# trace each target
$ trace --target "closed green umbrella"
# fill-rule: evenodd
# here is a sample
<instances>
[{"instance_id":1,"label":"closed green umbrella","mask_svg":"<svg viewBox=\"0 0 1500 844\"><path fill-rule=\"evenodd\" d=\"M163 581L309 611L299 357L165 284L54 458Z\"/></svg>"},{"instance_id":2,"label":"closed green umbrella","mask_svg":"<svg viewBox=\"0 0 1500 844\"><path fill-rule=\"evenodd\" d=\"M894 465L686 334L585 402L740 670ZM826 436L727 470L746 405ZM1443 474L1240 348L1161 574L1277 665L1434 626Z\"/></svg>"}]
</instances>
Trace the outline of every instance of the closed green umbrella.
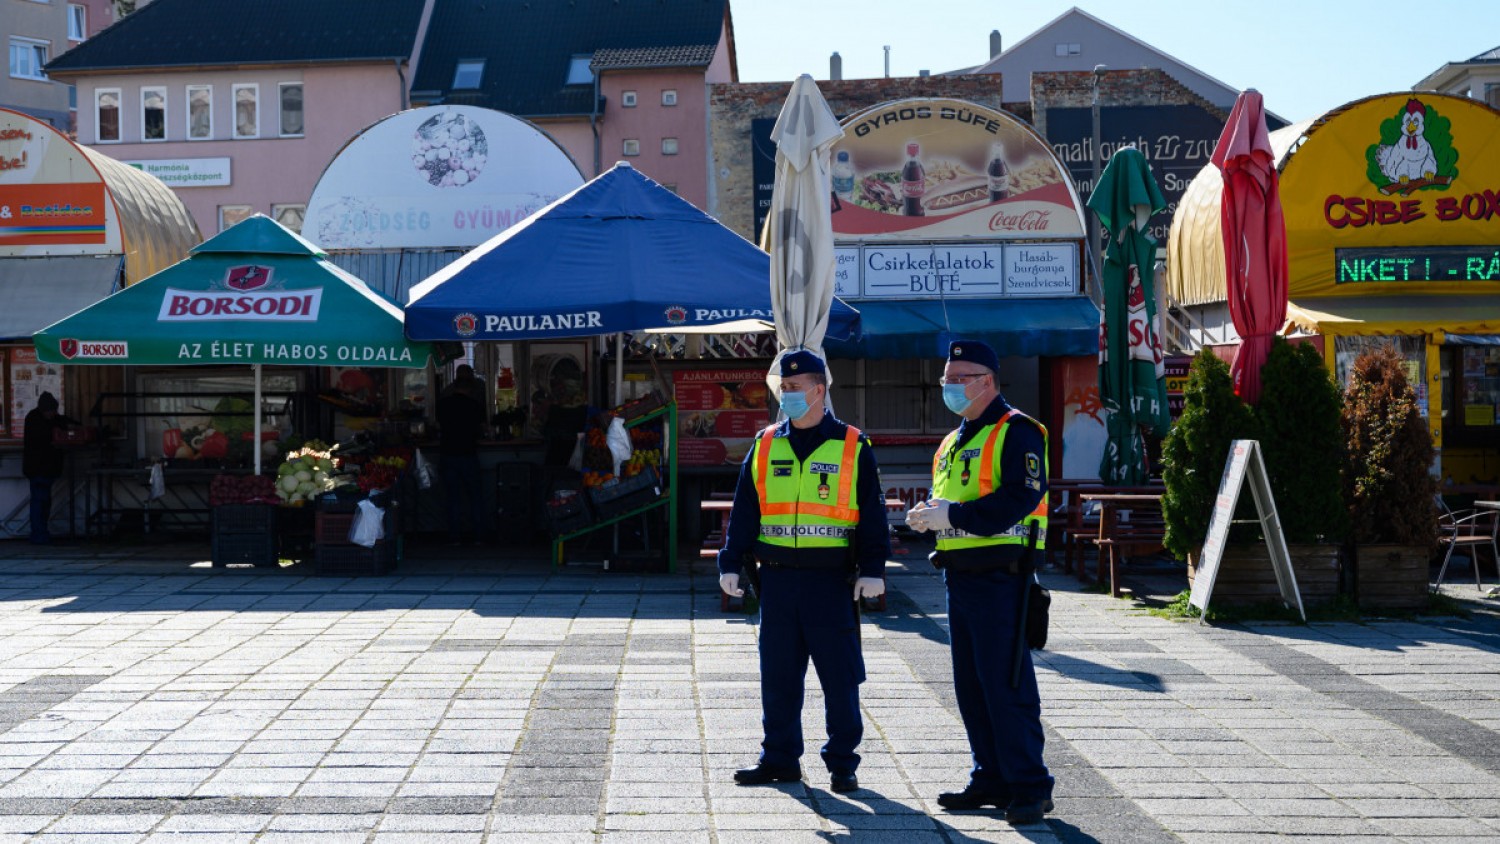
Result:
<instances>
[{"instance_id":1,"label":"closed green umbrella","mask_svg":"<svg viewBox=\"0 0 1500 844\"><path fill-rule=\"evenodd\" d=\"M1163 359L1154 283L1155 241L1145 232L1148 219L1167 206L1144 155L1132 146L1114 153L1088 203L1108 232L1102 276L1103 307L1100 334L1099 381L1100 402L1108 413L1106 424L1108 437L1099 473L1104 482L1119 485L1140 485L1148 480L1144 433L1165 436L1170 425L1163 376Z\"/></svg>"},{"instance_id":2,"label":"closed green umbrella","mask_svg":"<svg viewBox=\"0 0 1500 844\"><path fill-rule=\"evenodd\" d=\"M257 214L193 248L189 257L34 334L39 360L68 365L253 365L258 406L261 364L422 368L427 364L431 346L406 340L402 309L329 261L320 249L269 218ZM260 413L256 413L255 442L259 442ZM258 472L260 451L253 449Z\"/></svg>"}]
</instances>

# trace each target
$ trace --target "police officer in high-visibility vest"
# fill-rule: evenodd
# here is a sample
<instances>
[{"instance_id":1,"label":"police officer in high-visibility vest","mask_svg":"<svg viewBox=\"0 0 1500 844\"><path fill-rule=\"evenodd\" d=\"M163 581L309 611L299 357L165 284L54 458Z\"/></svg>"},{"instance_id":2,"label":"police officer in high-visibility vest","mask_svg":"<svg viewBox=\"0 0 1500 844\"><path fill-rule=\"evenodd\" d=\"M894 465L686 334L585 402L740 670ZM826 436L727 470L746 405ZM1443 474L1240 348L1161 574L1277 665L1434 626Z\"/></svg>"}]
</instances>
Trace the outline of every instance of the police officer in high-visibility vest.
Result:
<instances>
[{"instance_id":1,"label":"police officer in high-visibility vest","mask_svg":"<svg viewBox=\"0 0 1500 844\"><path fill-rule=\"evenodd\" d=\"M760 632L759 641L764 740L758 764L735 772L734 779L743 786L800 781L803 744L801 713L809 657L824 693L828 739L820 751L835 793L857 791L858 746L863 730L857 690L865 678L855 601L884 593L884 568L891 551L883 495L871 444L858 430L839 421L825 407L828 387L824 362L811 352L799 350L782 357L780 405L788 420L763 430L743 463L718 565L722 590L733 597L745 594L740 582L743 557L750 552L759 563Z\"/></svg>"},{"instance_id":2,"label":"police officer in high-visibility vest","mask_svg":"<svg viewBox=\"0 0 1500 844\"><path fill-rule=\"evenodd\" d=\"M1031 522L1037 525L1039 540L1046 535L1047 450L1045 428L1009 405L997 388L998 357L991 347L975 340L952 342L941 383L946 407L963 418L957 430L947 436L934 456L931 498L909 510L907 521L915 530L937 533L933 564L943 570L948 596L950 638L956 697L974 759L970 781L962 791L939 794L938 803L949 810L978 809L990 804L1005 811L1006 820L1015 825L1039 823L1052 808L1053 781L1043 760L1043 737L1038 690L1029 648L1017 646L1019 611L1030 587L1025 550ZM1019 683L1012 686L1015 659L1020 658Z\"/></svg>"}]
</instances>

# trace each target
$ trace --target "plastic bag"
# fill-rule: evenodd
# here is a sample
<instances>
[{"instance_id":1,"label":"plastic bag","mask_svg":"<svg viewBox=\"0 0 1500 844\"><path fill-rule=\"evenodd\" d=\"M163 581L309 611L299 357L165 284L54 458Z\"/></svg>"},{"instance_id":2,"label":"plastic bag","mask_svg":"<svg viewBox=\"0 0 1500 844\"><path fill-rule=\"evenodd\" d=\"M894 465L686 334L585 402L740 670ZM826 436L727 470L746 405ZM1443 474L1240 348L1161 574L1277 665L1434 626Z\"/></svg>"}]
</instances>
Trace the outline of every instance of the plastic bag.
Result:
<instances>
[{"instance_id":1,"label":"plastic bag","mask_svg":"<svg viewBox=\"0 0 1500 844\"><path fill-rule=\"evenodd\" d=\"M575 445L567 464L568 468L576 472L583 472L583 448L584 438L582 434L578 434Z\"/></svg>"},{"instance_id":2,"label":"plastic bag","mask_svg":"<svg viewBox=\"0 0 1500 844\"><path fill-rule=\"evenodd\" d=\"M358 501L356 513L352 522L348 538L350 542L370 549L384 537L384 511L369 500Z\"/></svg>"},{"instance_id":3,"label":"plastic bag","mask_svg":"<svg viewBox=\"0 0 1500 844\"><path fill-rule=\"evenodd\" d=\"M613 473L616 477L620 477L621 465L630 459L633 449L631 439L624 425L623 418L613 417L607 431L606 442L613 459Z\"/></svg>"},{"instance_id":4,"label":"plastic bag","mask_svg":"<svg viewBox=\"0 0 1500 844\"><path fill-rule=\"evenodd\" d=\"M433 488L435 477L433 468L420 449L415 450L414 467L416 480L419 488L424 490Z\"/></svg>"},{"instance_id":5,"label":"plastic bag","mask_svg":"<svg viewBox=\"0 0 1500 844\"><path fill-rule=\"evenodd\" d=\"M149 490L148 501L160 499L164 497L166 493L164 478L164 473L160 463L153 463L150 468L149 475Z\"/></svg>"}]
</instances>

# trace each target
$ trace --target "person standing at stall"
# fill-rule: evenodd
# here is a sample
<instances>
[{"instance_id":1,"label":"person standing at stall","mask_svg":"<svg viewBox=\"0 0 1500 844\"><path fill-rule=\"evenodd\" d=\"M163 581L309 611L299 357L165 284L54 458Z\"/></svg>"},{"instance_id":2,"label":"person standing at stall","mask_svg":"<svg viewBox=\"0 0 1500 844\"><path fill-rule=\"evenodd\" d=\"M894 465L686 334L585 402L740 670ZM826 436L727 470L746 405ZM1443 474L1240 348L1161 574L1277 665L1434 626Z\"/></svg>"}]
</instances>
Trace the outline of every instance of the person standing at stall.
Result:
<instances>
[{"instance_id":1,"label":"person standing at stall","mask_svg":"<svg viewBox=\"0 0 1500 844\"><path fill-rule=\"evenodd\" d=\"M949 810L978 809L988 804L1005 810L1006 821L1014 825L1039 823L1052 808L1053 780L1043 760L1044 737L1037 684L1029 649L1018 643L1022 603L1029 591L1031 556L1026 549L1032 522L1042 537L1046 535L1046 431L1039 423L1011 407L997 388L998 357L989 345L975 341L952 342L942 378L943 403L962 418L959 427L944 439L933 459L932 498L908 511L907 524L916 530L937 532L932 564L943 571L948 597L951 650L956 697L974 760L970 781L963 791L939 794L938 803Z\"/></svg>"},{"instance_id":2,"label":"person standing at stall","mask_svg":"<svg viewBox=\"0 0 1500 844\"><path fill-rule=\"evenodd\" d=\"M884 567L891 550L877 465L868 439L826 411L827 381L824 362L807 350L784 355L781 362L781 408L788 420L763 431L744 460L718 565L722 591L740 597L746 556L759 563L760 632L759 643L764 739L758 764L735 772L734 779L743 786L800 781L803 744L801 713L808 660L812 660L824 693L828 740L820 750L835 793L857 791L858 746L863 732L857 688L865 679L856 602L862 597L876 598L884 593Z\"/></svg>"},{"instance_id":3,"label":"person standing at stall","mask_svg":"<svg viewBox=\"0 0 1500 844\"><path fill-rule=\"evenodd\" d=\"M485 425L484 389L471 366L465 364L457 367L454 381L444 392L437 403L436 412L439 429L440 472L445 494L450 545L462 544L464 535L463 524L465 513L469 516L472 541L478 543L486 528L484 521L484 494L478 447Z\"/></svg>"},{"instance_id":4,"label":"person standing at stall","mask_svg":"<svg viewBox=\"0 0 1500 844\"><path fill-rule=\"evenodd\" d=\"M30 482L30 542L37 544L51 544L49 524L52 507L52 492L55 481L63 475L66 453L54 443L54 433L77 423L68 417L59 413L59 402L51 392L43 392L38 398L36 407L25 416L23 435L23 474Z\"/></svg>"}]
</instances>

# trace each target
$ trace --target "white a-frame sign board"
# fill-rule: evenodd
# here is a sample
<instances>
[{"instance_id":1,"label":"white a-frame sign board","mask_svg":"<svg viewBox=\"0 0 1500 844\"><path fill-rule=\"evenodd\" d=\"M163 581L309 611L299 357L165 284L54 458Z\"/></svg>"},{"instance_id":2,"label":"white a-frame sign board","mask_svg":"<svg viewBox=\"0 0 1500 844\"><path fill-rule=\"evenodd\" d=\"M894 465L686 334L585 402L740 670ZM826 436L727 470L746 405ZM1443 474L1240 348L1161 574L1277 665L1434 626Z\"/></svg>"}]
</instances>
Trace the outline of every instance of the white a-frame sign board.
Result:
<instances>
[{"instance_id":1,"label":"white a-frame sign board","mask_svg":"<svg viewBox=\"0 0 1500 844\"><path fill-rule=\"evenodd\" d=\"M1305 623L1306 617L1291 564L1289 552L1276 510L1267 475L1257 440L1234 440L1231 445L1190 596L1189 603L1206 613L1227 537L1242 487L1248 477L1258 516L1283 601L1289 608L1295 608Z\"/></svg>"}]
</instances>

